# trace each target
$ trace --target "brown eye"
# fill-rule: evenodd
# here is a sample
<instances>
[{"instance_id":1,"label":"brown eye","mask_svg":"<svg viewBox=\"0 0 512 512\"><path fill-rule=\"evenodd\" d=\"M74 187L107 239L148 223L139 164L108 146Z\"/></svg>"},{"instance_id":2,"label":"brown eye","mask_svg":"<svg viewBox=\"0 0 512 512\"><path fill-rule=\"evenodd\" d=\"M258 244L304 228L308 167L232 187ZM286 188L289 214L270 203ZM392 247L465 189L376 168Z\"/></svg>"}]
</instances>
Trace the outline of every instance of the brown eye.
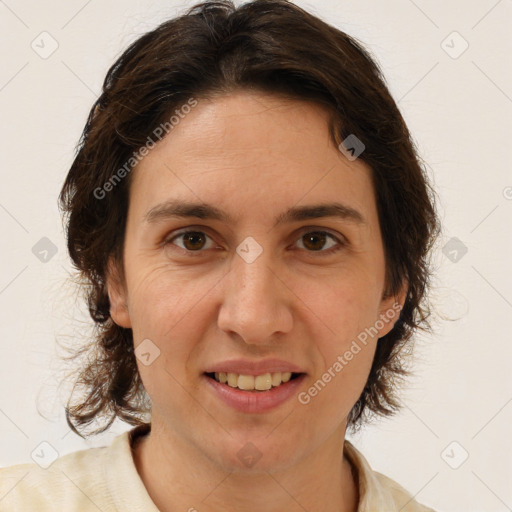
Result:
<instances>
[{"instance_id":1,"label":"brown eye","mask_svg":"<svg viewBox=\"0 0 512 512\"><path fill-rule=\"evenodd\" d=\"M321 250L325 243L326 237L324 233L311 233L303 236L304 245L309 249L314 251Z\"/></svg>"},{"instance_id":2,"label":"brown eye","mask_svg":"<svg viewBox=\"0 0 512 512\"><path fill-rule=\"evenodd\" d=\"M204 246L206 237L205 238L204 233L198 232L188 232L183 235L183 243L186 249L191 250L195 250L200 249Z\"/></svg>"},{"instance_id":3,"label":"brown eye","mask_svg":"<svg viewBox=\"0 0 512 512\"><path fill-rule=\"evenodd\" d=\"M199 231L186 231L176 235L170 239L165 242L166 245L176 245L180 248L187 251L194 252L201 252L202 249L206 248L207 241L211 238L203 232ZM181 239L182 239L181 245L175 242L175 241Z\"/></svg>"},{"instance_id":4,"label":"brown eye","mask_svg":"<svg viewBox=\"0 0 512 512\"><path fill-rule=\"evenodd\" d=\"M318 252L329 253L334 252L344 245L339 239L327 232L323 231L313 231L303 234L299 239L302 243L303 247L309 252ZM328 243L330 239L331 241L330 246ZM328 246L325 247L327 242Z\"/></svg>"},{"instance_id":5,"label":"brown eye","mask_svg":"<svg viewBox=\"0 0 512 512\"><path fill-rule=\"evenodd\" d=\"M300 248L308 252L315 252L326 255L336 252L345 246L345 242L333 235L325 231L310 231L305 233L299 238ZM215 244L209 235L201 231L195 231L189 230L176 234L165 241L165 246L176 246L187 253L198 253L198 256L205 249L215 248ZM207 245L210 240L210 246ZM181 239L180 243L177 242Z\"/></svg>"}]
</instances>

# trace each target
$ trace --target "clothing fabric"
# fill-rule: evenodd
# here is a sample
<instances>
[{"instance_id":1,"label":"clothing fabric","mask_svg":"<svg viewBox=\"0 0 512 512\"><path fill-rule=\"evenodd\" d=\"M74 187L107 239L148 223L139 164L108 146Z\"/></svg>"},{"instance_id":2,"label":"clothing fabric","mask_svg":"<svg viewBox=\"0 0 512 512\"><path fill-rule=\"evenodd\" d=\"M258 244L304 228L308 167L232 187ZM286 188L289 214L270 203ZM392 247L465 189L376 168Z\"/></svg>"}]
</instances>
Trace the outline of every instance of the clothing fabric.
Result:
<instances>
[{"instance_id":1,"label":"clothing fabric","mask_svg":"<svg viewBox=\"0 0 512 512\"><path fill-rule=\"evenodd\" d=\"M92 448L73 452L62 456L45 469L34 463L18 464L0 469L0 512L42 512L57 511L76 512L159 512L149 495L137 471L133 457L133 444L136 437L149 433L151 425L141 425L115 437L109 446ZM349 441L345 440L345 452L354 469L359 489L359 501L358 512L435 512L431 508L418 504L402 486L379 472L373 471L365 458Z\"/></svg>"}]
</instances>

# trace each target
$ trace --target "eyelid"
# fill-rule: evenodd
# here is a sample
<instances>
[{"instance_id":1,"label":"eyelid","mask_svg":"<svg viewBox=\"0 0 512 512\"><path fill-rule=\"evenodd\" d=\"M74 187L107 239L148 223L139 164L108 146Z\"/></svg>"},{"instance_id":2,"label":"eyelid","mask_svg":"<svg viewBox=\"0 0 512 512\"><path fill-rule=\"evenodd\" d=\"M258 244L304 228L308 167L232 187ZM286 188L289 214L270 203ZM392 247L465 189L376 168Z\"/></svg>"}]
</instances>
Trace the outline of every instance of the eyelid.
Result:
<instances>
[{"instance_id":1,"label":"eyelid","mask_svg":"<svg viewBox=\"0 0 512 512\"><path fill-rule=\"evenodd\" d=\"M318 233L316 232L324 233L334 238L340 243L349 243L346 237L340 233L334 232L328 228L316 226L307 226L299 229L299 233L301 236L308 233Z\"/></svg>"}]
</instances>

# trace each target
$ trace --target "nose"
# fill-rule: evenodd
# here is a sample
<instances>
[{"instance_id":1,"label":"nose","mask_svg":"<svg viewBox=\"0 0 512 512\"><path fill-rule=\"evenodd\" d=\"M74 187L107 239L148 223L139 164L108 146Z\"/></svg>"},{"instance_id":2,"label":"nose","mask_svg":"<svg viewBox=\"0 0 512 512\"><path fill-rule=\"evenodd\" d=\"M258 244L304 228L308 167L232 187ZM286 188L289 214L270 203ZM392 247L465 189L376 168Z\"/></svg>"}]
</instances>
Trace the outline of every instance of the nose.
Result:
<instances>
[{"instance_id":1,"label":"nose","mask_svg":"<svg viewBox=\"0 0 512 512\"><path fill-rule=\"evenodd\" d=\"M248 344L257 345L263 345L273 343L277 335L289 332L292 327L292 313L290 308L294 295L285 283L284 276L273 268L271 251L264 250L256 260L249 263L237 253L234 257L224 283L223 299L218 318L218 324L219 328L231 335L237 335Z\"/></svg>"}]
</instances>

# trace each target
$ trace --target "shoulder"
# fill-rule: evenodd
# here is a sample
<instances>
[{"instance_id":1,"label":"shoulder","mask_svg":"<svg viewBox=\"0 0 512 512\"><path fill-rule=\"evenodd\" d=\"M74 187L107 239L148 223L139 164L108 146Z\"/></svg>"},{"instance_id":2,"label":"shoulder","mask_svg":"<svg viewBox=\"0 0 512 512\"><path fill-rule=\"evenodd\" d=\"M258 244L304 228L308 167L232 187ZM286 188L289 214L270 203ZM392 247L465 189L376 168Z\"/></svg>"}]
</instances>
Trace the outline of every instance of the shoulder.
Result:
<instances>
[{"instance_id":1,"label":"shoulder","mask_svg":"<svg viewBox=\"0 0 512 512\"><path fill-rule=\"evenodd\" d=\"M359 495L359 505L358 512L372 512L376 510L385 510L389 512L435 512L433 509L420 503L403 487L394 480L379 472L373 470L364 456L356 447L346 440L344 450L345 454L351 463L357 476Z\"/></svg>"},{"instance_id":2,"label":"shoulder","mask_svg":"<svg viewBox=\"0 0 512 512\"><path fill-rule=\"evenodd\" d=\"M100 501L100 497L107 495L106 482L103 473L103 459L108 449L107 447L83 449L57 458L47 469L35 463L18 464L0 469L0 507L3 512L8 512L22 510L37 510L43 512L47 510L98 510L95 500Z\"/></svg>"},{"instance_id":3,"label":"shoulder","mask_svg":"<svg viewBox=\"0 0 512 512\"><path fill-rule=\"evenodd\" d=\"M138 474L134 461L132 443L135 437L149 432L150 425L142 424L114 438L109 446L85 449L62 456L45 469L34 463L15 465L0 469L0 511L5 512L17 512L21 510L35 510L42 512L61 510L68 512L99 512L130 512L137 510L148 512L158 512Z\"/></svg>"}]
</instances>

